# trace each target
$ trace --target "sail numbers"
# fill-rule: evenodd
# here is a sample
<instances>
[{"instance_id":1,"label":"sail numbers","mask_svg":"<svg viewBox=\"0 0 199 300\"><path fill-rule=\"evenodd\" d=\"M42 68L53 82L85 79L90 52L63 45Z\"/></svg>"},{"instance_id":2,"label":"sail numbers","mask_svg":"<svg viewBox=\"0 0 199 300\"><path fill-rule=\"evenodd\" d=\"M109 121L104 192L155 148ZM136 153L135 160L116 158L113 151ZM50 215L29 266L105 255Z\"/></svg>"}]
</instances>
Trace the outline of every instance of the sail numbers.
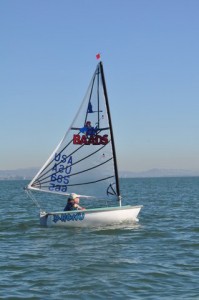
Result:
<instances>
[{"instance_id":1,"label":"sail numbers","mask_svg":"<svg viewBox=\"0 0 199 300\"><path fill-rule=\"evenodd\" d=\"M71 169L72 171L72 156L67 157L66 155L62 155L59 153L60 154L55 154L54 160L55 162L54 166L53 164L52 172L50 180L49 189L50 191L65 192L67 191L67 185L69 184Z\"/></svg>"}]
</instances>

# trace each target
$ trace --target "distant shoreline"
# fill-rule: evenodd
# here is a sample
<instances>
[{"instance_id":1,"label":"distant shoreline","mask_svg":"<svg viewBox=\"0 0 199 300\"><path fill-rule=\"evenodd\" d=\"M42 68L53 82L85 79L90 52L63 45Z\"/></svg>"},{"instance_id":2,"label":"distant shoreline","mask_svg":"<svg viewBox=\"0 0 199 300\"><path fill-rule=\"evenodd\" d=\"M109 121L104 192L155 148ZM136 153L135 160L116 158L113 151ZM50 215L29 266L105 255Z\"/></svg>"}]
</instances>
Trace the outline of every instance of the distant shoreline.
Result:
<instances>
[{"instance_id":1,"label":"distant shoreline","mask_svg":"<svg viewBox=\"0 0 199 300\"><path fill-rule=\"evenodd\" d=\"M126 171L120 171L119 173L119 177L120 179L125 178L146 178L177 177L198 177L199 175L199 171L186 170L180 169L161 169L156 168L145 171L136 172ZM40 168L36 168L32 167L32 168L23 169L9 170L0 170L0 180L30 180L36 175Z\"/></svg>"}]
</instances>

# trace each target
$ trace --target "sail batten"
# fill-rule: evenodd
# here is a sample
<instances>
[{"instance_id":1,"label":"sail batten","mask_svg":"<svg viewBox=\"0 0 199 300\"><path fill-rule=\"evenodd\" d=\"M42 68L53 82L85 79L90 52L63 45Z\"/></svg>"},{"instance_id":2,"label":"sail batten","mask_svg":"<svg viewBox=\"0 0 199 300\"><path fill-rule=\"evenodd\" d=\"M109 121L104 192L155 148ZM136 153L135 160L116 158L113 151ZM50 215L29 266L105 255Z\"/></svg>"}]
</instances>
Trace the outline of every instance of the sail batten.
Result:
<instances>
[{"instance_id":1,"label":"sail batten","mask_svg":"<svg viewBox=\"0 0 199 300\"><path fill-rule=\"evenodd\" d=\"M74 120L63 138L53 153L38 173L31 182L28 187L30 189L43 191L51 193L69 194L73 192L82 195L95 196L93 197L116 198L120 196L119 185L116 162L112 127L105 82L102 63L100 62L97 67L89 85L88 89Z\"/></svg>"}]
</instances>

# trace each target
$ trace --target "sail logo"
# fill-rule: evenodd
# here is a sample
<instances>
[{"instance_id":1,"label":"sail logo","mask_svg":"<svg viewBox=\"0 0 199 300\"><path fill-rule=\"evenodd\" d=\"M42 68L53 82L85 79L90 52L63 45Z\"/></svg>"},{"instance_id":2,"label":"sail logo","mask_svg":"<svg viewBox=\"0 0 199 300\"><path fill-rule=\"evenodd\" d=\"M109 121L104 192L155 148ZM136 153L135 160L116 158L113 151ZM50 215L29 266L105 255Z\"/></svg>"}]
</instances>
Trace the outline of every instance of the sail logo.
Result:
<instances>
[{"instance_id":1,"label":"sail logo","mask_svg":"<svg viewBox=\"0 0 199 300\"><path fill-rule=\"evenodd\" d=\"M80 221L84 220L85 214L86 213L80 212L76 213L70 214L53 215L53 220L51 220L55 223L57 223L59 221L63 222L72 221Z\"/></svg>"},{"instance_id":2,"label":"sail logo","mask_svg":"<svg viewBox=\"0 0 199 300\"><path fill-rule=\"evenodd\" d=\"M102 135L104 136L98 135L92 135L90 136L86 135L74 134L73 137L73 144L83 145L81 144L88 145L106 145L108 142L108 135Z\"/></svg>"},{"instance_id":3,"label":"sail logo","mask_svg":"<svg viewBox=\"0 0 199 300\"><path fill-rule=\"evenodd\" d=\"M108 135L106 134L102 136L98 133L101 131L98 126L94 127L92 126L90 121L86 121L83 127L81 128L71 128L74 129L78 129L79 131L79 133L73 135L73 144L80 145L105 145L109 142L108 139ZM87 111L90 112L92 111Z\"/></svg>"}]
</instances>

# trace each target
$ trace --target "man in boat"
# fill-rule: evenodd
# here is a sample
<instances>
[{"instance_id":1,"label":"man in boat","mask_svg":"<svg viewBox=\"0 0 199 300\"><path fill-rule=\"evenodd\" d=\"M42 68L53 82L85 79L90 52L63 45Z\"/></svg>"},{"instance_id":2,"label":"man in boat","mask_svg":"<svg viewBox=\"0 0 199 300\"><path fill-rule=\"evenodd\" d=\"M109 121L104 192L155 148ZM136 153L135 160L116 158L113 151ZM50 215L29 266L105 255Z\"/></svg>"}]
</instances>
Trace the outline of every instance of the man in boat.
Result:
<instances>
[{"instance_id":1,"label":"man in boat","mask_svg":"<svg viewBox=\"0 0 199 300\"><path fill-rule=\"evenodd\" d=\"M71 193L69 197L66 205L64 209L64 211L79 210L83 210L86 208L81 207L79 204L79 198L77 194L73 193Z\"/></svg>"}]
</instances>

